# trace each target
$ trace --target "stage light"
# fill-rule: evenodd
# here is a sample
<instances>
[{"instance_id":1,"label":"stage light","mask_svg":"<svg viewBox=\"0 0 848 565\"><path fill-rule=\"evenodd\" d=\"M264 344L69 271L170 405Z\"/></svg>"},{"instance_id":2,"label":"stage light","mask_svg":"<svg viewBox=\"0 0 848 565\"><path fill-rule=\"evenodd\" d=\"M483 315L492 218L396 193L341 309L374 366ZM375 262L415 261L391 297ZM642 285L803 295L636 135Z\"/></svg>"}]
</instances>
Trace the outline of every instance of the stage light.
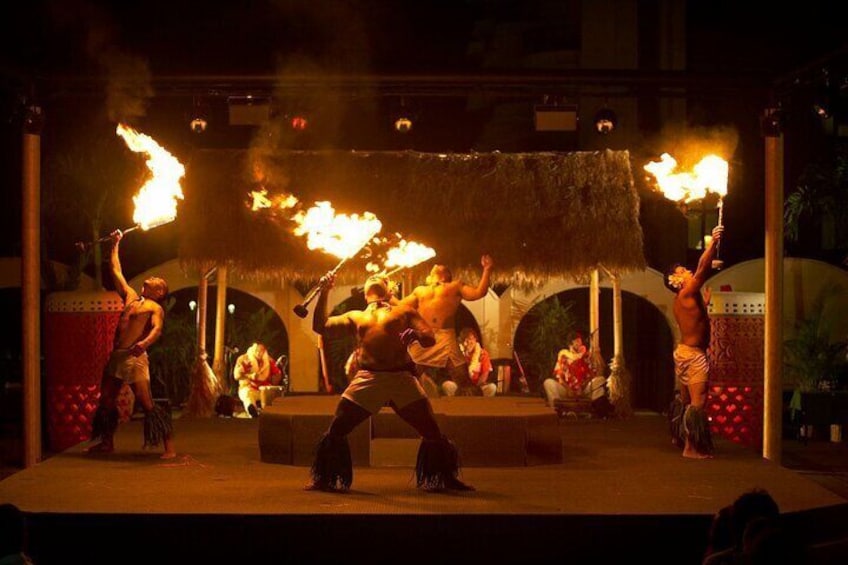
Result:
<instances>
[{"instance_id":1,"label":"stage light","mask_svg":"<svg viewBox=\"0 0 848 565\"><path fill-rule=\"evenodd\" d=\"M293 130L298 131L302 131L306 130L309 124L308 120L306 116L302 114L295 114L291 119L290 123Z\"/></svg>"},{"instance_id":2,"label":"stage light","mask_svg":"<svg viewBox=\"0 0 848 565\"><path fill-rule=\"evenodd\" d=\"M614 131L617 125L617 116L614 111L607 107L604 107L597 111L594 117L594 123L596 132L601 135L606 135Z\"/></svg>"},{"instance_id":3,"label":"stage light","mask_svg":"<svg viewBox=\"0 0 848 565\"><path fill-rule=\"evenodd\" d=\"M401 133L406 133L410 131L413 127L413 123L411 119L405 116L403 116L396 119L394 123L395 130Z\"/></svg>"},{"instance_id":4,"label":"stage light","mask_svg":"<svg viewBox=\"0 0 848 565\"><path fill-rule=\"evenodd\" d=\"M406 134L413 129L417 116L417 111L413 102L407 99L402 97L399 103L392 112L392 125L395 131L402 134Z\"/></svg>"},{"instance_id":5,"label":"stage light","mask_svg":"<svg viewBox=\"0 0 848 565\"><path fill-rule=\"evenodd\" d=\"M831 82L829 69L825 68L821 70L821 78L815 82L814 87L812 108L814 112L820 119L825 120L829 119L833 113L833 103L834 99L831 95Z\"/></svg>"},{"instance_id":6,"label":"stage light","mask_svg":"<svg viewBox=\"0 0 848 565\"><path fill-rule=\"evenodd\" d=\"M196 97L193 101L193 109L190 121L190 127L191 131L197 134L205 132L208 125L208 105L201 99Z\"/></svg>"}]
</instances>

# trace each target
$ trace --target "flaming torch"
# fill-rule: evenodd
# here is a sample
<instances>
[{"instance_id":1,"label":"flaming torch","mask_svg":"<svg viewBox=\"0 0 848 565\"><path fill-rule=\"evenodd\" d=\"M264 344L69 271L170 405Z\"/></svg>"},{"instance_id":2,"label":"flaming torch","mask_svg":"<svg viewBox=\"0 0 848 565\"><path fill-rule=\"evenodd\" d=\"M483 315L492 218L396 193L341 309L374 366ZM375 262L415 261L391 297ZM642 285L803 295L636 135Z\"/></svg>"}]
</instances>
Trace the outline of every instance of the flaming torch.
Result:
<instances>
[{"instance_id":1,"label":"flaming torch","mask_svg":"<svg viewBox=\"0 0 848 565\"><path fill-rule=\"evenodd\" d=\"M651 162L645 165L644 169L656 177L658 187L665 197L676 202L683 207L693 201L704 199L709 191L718 195L718 225L723 226L723 212L724 204L723 200L727 193L728 173L728 162L715 155L709 155L700 160L693 168L692 172L674 172L677 166L677 161L667 153L663 153L659 162ZM711 265L715 269L722 269L723 261L719 259L719 248L716 248L716 257Z\"/></svg>"},{"instance_id":2,"label":"flaming torch","mask_svg":"<svg viewBox=\"0 0 848 565\"><path fill-rule=\"evenodd\" d=\"M145 231L173 221L177 214L177 199L183 199L180 181L185 174L185 167L172 155L149 136L138 132L127 126L119 123L116 132L133 152L147 154L146 164L152 175L144 184L133 198L135 209L133 217L135 225L122 231L126 233L139 229ZM108 236L89 242L77 242L76 246L80 251L84 251L94 245L108 241L112 238Z\"/></svg>"},{"instance_id":3,"label":"flaming torch","mask_svg":"<svg viewBox=\"0 0 848 565\"><path fill-rule=\"evenodd\" d=\"M349 216L344 214L337 215L329 202L317 202L315 206L305 211L298 212L293 218L297 226L294 231L295 235L306 236L308 249L319 249L340 258L340 262L320 279L318 284L310 290L302 303L295 306L294 313L304 319L308 313L307 306L347 261L359 253L382 228L382 223L371 212L366 212L361 216L354 214Z\"/></svg>"}]
</instances>

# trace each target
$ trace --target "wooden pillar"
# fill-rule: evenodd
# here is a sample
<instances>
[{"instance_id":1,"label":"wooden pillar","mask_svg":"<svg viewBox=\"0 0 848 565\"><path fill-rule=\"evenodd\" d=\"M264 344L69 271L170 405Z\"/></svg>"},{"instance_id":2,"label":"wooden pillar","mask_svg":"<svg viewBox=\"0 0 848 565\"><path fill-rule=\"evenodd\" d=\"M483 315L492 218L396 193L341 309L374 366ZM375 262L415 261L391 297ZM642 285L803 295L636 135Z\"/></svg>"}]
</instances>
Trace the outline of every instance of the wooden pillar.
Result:
<instances>
[{"instance_id":1,"label":"wooden pillar","mask_svg":"<svg viewBox=\"0 0 848 565\"><path fill-rule=\"evenodd\" d=\"M206 330L208 314L208 290L209 278L214 271L214 267L202 275L198 285L198 301L196 324L198 354L205 359L206 353Z\"/></svg>"},{"instance_id":2,"label":"wooden pillar","mask_svg":"<svg viewBox=\"0 0 848 565\"><path fill-rule=\"evenodd\" d=\"M593 351L600 351L599 320L600 320L599 303L600 288L599 279L599 269L592 269L590 283L590 307L589 324L591 347Z\"/></svg>"},{"instance_id":3,"label":"wooden pillar","mask_svg":"<svg viewBox=\"0 0 848 565\"><path fill-rule=\"evenodd\" d=\"M623 351L623 330L622 307L621 278L616 274L609 274L612 282L613 298L614 351L613 352L613 359L619 359L620 363L624 364Z\"/></svg>"},{"instance_id":4,"label":"wooden pillar","mask_svg":"<svg viewBox=\"0 0 848 565\"><path fill-rule=\"evenodd\" d=\"M226 298L227 288L227 267L225 263L217 267L217 285L214 353L213 370L217 377L223 391L227 388L223 386L228 376L226 375L227 365L224 352L227 308Z\"/></svg>"},{"instance_id":5,"label":"wooden pillar","mask_svg":"<svg viewBox=\"0 0 848 565\"><path fill-rule=\"evenodd\" d=\"M764 388L763 457L780 465L782 456L782 358L783 340L782 331L783 307L783 139L781 134L765 136L765 319L764 352Z\"/></svg>"},{"instance_id":6,"label":"wooden pillar","mask_svg":"<svg viewBox=\"0 0 848 565\"><path fill-rule=\"evenodd\" d=\"M40 159L41 107L31 105L27 110L22 139L22 250L21 275L22 309L22 358L24 451L23 462L25 468L33 466L42 459L41 404L40 281Z\"/></svg>"}]
</instances>

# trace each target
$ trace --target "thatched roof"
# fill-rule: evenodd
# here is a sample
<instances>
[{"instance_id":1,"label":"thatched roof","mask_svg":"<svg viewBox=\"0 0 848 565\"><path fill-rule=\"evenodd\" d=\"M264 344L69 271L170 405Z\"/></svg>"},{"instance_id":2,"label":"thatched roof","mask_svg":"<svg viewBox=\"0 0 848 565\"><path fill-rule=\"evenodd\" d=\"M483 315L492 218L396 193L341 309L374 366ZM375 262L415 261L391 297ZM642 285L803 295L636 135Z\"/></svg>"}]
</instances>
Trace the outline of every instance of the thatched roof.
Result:
<instances>
[{"instance_id":1,"label":"thatched roof","mask_svg":"<svg viewBox=\"0 0 848 565\"><path fill-rule=\"evenodd\" d=\"M437 257L416 269L416 275L427 270L436 262L446 264L463 280L476 281L480 272L480 256L488 252L495 260L494 281L535 285L550 276L580 276L600 264L616 273L645 269L642 231L638 220L639 200L632 178L629 155L627 151L520 153L442 154L407 152L289 151L254 159L246 151L200 150L188 161L184 201L180 203L179 222L181 231L180 258L185 266L202 268L224 260L244 276L270 276L288 280L315 280L339 261L335 258L307 248L302 238L292 235L292 222L264 213L250 212L247 193L256 187L257 172L263 176L262 184L271 194L292 193L307 207L320 200L330 200L338 213L373 212L383 222L383 235L399 234L435 248ZM365 275L364 260L356 259L342 269L343 279L357 282Z\"/></svg>"}]
</instances>

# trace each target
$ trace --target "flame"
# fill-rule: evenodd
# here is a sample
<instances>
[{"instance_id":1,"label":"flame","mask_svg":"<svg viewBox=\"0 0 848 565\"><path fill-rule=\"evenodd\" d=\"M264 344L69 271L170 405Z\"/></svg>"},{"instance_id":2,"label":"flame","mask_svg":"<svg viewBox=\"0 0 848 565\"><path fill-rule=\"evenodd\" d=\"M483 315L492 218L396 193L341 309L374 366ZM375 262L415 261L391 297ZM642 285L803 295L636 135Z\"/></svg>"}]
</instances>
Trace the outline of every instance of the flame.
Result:
<instances>
[{"instance_id":1,"label":"flame","mask_svg":"<svg viewBox=\"0 0 848 565\"><path fill-rule=\"evenodd\" d=\"M369 212L364 212L362 216L356 215L336 214L330 202L322 201L305 211L298 211L292 219L297 225L294 231L295 235L307 237L307 246L311 249L319 249L343 259L351 257L364 247L382 228L382 224L376 216Z\"/></svg>"},{"instance_id":2,"label":"flame","mask_svg":"<svg viewBox=\"0 0 848 565\"><path fill-rule=\"evenodd\" d=\"M322 201L307 210L293 211L301 202L292 194L269 195L266 189L250 191L251 211L268 210L275 211L284 210L288 212L284 216L295 223L294 235L306 236L309 249L318 249L346 260L363 249L362 258L373 258L376 248L383 248L389 245L389 239L378 235L382 228L382 222L373 214L367 211L361 215L336 214L330 202ZM377 259L368 262L365 269L369 272L386 272L387 268L396 267L395 272L403 268L414 266L435 256L435 250L417 242L405 240L401 234L397 233L391 238L398 242L386 252L378 253L385 259L384 266L380 267Z\"/></svg>"},{"instance_id":3,"label":"flame","mask_svg":"<svg viewBox=\"0 0 848 565\"><path fill-rule=\"evenodd\" d=\"M660 162L651 162L645 165L644 169L655 176L660 191L670 200L686 203L706 197L708 191L723 197L727 195L728 167L727 161L715 155L709 155L701 159L693 168L692 172L674 172L677 166L677 161L667 153L662 153Z\"/></svg>"},{"instance_id":4,"label":"flame","mask_svg":"<svg viewBox=\"0 0 848 565\"><path fill-rule=\"evenodd\" d=\"M269 197L266 189L262 189L258 191L251 191L250 194L252 201L251 211L255 211L262 209L270 208L289 209L293 208L300 202L295 196L290 194Z\"/></svg>"},{"instance_id":5,"label":"flame","mask_svg":"<svg viewBox=\"0 0 848 565\"><path fill-rule=\"evenodd\" d=\"M405 268L417 265L434 257L436 254L435 250L418 242L401 239L397 245L386 252L387 259L385 263L385 267L398 267Z\"/></svg>"},{"instance_id":6,"label":"flame","mask_svg":"<svg viewBox=\"0 0 848 565\"><path fill-rule=\"evenodd\" d=\"M185 167L172 155L149 136L138 132L127 126L119 123L116 132L133 152L147 154L146 164L152 175L144 184L133 198L135 205L133 220L141 229L146 230L173 221L177 214L177 199L183 199L180 180L185 174Z\"/></svg>"}]
</instances>

